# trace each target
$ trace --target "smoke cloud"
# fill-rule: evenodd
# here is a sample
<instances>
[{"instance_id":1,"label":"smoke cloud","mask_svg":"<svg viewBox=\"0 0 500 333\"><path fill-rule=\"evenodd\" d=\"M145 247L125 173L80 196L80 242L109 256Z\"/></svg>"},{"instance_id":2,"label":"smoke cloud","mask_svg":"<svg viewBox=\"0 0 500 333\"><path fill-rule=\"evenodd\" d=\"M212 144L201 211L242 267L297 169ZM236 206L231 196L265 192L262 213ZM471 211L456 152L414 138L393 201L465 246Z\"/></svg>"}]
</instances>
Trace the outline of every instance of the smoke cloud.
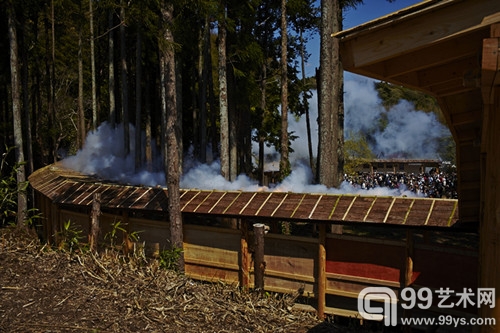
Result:
<instances>
[{"instance_id":1,"label":"smoke cloud","mask_svg":"<svg viewBox=\"0 0 500 333\"><path fill-rule=\"evenodd\" d=\"M402 102L388 112L382 107L373 86L373 80L347 73L345 80L345 132L371 133L371 149L375 154L385 156L403 152L412 158L436 158L436 140L450 132L439 122L434 115L416 110L408 102ZM400 195L415 196L412 192L403 189L393 190L383 187L367 190L352 187L346 182L338 189L333 189L320 185L313 184L313 175L308 163L309 158L305 116L298 119L289 115L289 130L298 138L291 143L294 152L289 155L293 171L282 183L269 187L260 187L256 181L245 175L241 175L233 182L226 181L220 174L220 164L218 160L204 165L189 158L184 162L184 173L181 178L181 188L257 191L281 191L317 193L346 193L370 195ZM166 186L160 153L154 151L153 171L135 170L135 160L134 127L130 124L130 154L125 155L123 147L124 137L123 125L118 125L114 129L106 122L101 124L97 130L88 134L84 148L78 151L76 155L65 158L62 162L65 166L86 174L96 175L104 179L133 185ZM316 96L309 100L313 153L317 153L317 109ZM266 147L266 170L279 170L279 154L272 148ZM382 116L387 116L388 124L383 130L376 129ZM257 156L257 144L254 144L254 156Z\"/></svg>"}]
</instances>

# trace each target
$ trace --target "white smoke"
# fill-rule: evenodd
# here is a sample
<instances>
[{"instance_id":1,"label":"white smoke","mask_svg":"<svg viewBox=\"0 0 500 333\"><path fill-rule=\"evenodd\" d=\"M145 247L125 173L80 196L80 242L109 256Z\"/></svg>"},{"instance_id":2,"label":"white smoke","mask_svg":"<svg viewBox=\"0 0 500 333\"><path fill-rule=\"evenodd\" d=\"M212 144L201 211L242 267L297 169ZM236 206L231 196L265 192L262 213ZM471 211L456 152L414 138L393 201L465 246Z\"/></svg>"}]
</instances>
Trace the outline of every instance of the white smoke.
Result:
<instances>
[{"instance_id":1,"label":"white smoke","mask_svg":"<svg viewBox=\"0 0 500 333\"><path fill-rule=\"evenodd\" d=\"M416 110L412 104L404 100L387 112L381 105L381 102L374 87L375 80L348 73L345 80L345 134L348 135L349 131L356 133L371 133L370 147L373 153L381 158L387 158L397 155L401 155L413 159L440 159L437 151L439 139L451 135L448 128L439 122L435 114ZM387 126L382 129L377 125L383 117L387 117Z\"/></svg>"},{"instance_id":2,"label":"white smoke","mask_svg":"<svg viewBox=\"0 0 500 333\"><path fill-rule=\"evenodd\" d=\"M135 131L134 126L130 125L130 141L129 154L125 156L124 135L123 124L117 124L114 129L109 123L105 122L98 127L96 131L91 131L87 135L83 149L79 150L77 154L66 158L62 161L63 165L71 169L90 175L95 175L103 179L136 185L143 185L152 186L160 184L165 184L165 178L164 173L161 169L161 158L158 153L152 154L157 157L153 163L153 171L150 172L145 169L135 170ZM142 141L146 140L143 136ZM152 144L153 148L157 145Z\"/></svg>"},{"instance_id":3,"label":"white smoke","mask_svg":"<svg viewBox=\"0 0 500 333\"><path fill-rule=\"evenodd\" d=\"M434 139L445 135L447 129L439 123L434 115L416 110L408 103L402 102L387 114L389 123L383 131L373 131L385 111L382 107L373 86L373 80L350 74L345 78L345 132L354 131L362 133L372 130L375 144L372 148L374 152L389 155L396 152L411 151L413 158L427 158L435 152ZM201 164L189 159L184 164L184 173L181 178L181 188L257 191L276 191L318 193L347 193L371 195L415 195L403 189L393 190L383 187L367 190L353 187L346 182L338 189L330 189L322 185L313 184L312 171L305 161L309 158L305 116L297 120L290 114L289 119L289 130L299 137L291 143L294 152L290 154L292 172L283 182L272 187L259 187L258 182L245 175L239 175L235 181L229 182L220 175L220 164L218 160L208 164ZM64 159L63 164L67 167L88 174L96 175L104 179L136 185L157 186L166 186L165 177L159 152L155 154L156 158L153 164L153 171L135 170L135 159L134 128L130 124L130 154L124 155L124 133L122 124L113 129L106 121L96 130L88 134L84 148L75 155ZM310 99L310 119L313 142L312 142L314 156L317 151L317 108L316 97ZM275 158L266 164L268 170L272 169L277 170L279 165L279 154L272 148L266 147L266 156ZM254 144L254 155L257 156L257 145Z\"/></svg>"}]
</instances>

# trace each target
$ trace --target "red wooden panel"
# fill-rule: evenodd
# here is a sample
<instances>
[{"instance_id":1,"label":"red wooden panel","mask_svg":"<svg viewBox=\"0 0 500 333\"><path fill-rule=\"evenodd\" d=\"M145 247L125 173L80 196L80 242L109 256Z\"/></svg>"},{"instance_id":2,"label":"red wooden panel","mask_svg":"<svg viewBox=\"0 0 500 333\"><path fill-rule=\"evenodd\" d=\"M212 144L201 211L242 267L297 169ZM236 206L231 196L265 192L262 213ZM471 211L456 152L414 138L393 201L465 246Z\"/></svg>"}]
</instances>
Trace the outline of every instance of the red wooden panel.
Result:
<instances>
[{"instance_id":1,"label":"red wooden panel","mask_svg":"<svg viewBox=\"0 0 500 333\"><path fill-rule=\"evenodd\" d=\"M451 250L445 251L440 251L436 249L426 249L414 248L414 259L413 266L414 272L418 273L418 278L415 280L415 284L434 288L444 288L448 287L457 291L461 291L465 288L477 289L478 285L478 259L477 255L466 254L462 253L457 250L454 254Z\"/></svg>"},{"instance_id":2,"label":"red wooden panel","mask_svg":"<svg viewBox=\"0 0 500 333\"><path fill-rule=\"evenodd\" d=\"M400 282L400 271L403 267L405 258L406 248L402 246L389 245L380 243L371 243L342 239L327 238L326 245L327 260L326 263L326 272L331 273L339 274L390 281L395 282Z\"/></svg>"}]
</instances>

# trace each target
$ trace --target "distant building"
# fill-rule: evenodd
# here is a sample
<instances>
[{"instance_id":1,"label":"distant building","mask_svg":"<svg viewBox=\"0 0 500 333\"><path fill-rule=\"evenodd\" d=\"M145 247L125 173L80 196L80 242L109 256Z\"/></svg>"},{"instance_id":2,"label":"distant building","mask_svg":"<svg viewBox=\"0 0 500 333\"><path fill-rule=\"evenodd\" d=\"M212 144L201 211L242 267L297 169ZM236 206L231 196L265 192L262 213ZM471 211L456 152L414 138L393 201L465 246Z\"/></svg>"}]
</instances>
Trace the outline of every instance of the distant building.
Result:
<instances>
[{"instance_id":1,"label":"distant building","mask_svg":"<svg viewBox=\"0 0 500 333\"><path fill-rule=\"evenodd\" d=\"M428 172L434 168L439 168L441 165L441 161L437 160L417 159L376 159L363 164L361 170L358 172L371 173L414 173L416 174Z\"/></svg>"}]
</instances>

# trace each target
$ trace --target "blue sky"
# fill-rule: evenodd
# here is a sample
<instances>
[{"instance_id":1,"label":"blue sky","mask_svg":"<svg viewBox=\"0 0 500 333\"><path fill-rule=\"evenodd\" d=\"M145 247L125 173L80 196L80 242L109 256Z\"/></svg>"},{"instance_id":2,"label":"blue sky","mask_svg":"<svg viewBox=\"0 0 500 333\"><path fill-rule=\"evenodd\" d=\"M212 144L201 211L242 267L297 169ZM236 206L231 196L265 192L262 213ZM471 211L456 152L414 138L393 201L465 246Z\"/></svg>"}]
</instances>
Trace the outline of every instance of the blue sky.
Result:
<instances>
[{"instance_id":1,"label":"blue sky","mask_svg":"<svg viewBox=\"0 0 500 333\"><path fill-rule=\"evenodd\" d=\"M344 29L352 28L353 27L375 19L415 4L421 2L421 0L396 0L393 2L389 2L386 0L364 0L364 4L360 5L355 9L350 8L344 11ZM319 49L320 37L317 33L312 40L308 44L308 50L311 56L307 65L306 72L307 76L313 76L315 72L315 68L319 67Z\"/></svg>"}]
</instances>

